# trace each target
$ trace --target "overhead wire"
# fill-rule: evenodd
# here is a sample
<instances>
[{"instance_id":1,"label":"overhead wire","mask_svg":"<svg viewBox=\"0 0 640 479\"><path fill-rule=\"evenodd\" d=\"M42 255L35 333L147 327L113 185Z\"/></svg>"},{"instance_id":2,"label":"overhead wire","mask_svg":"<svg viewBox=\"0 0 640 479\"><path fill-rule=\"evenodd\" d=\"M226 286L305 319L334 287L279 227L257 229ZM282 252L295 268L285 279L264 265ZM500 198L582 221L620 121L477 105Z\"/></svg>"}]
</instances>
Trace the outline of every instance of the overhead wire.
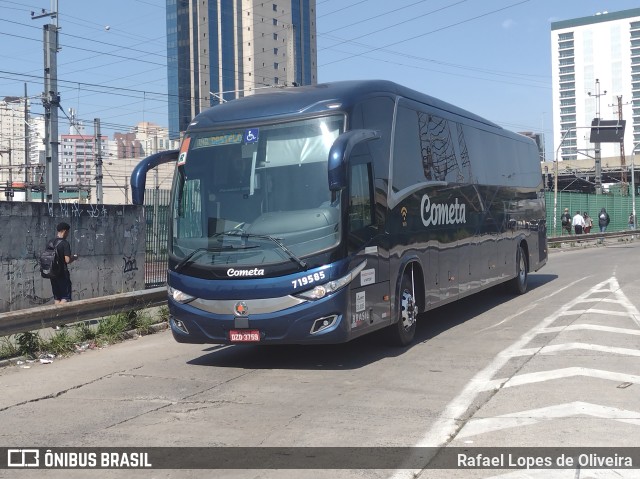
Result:
<instances>
[{"instance_id":1,"label":"overhead wire","mask_svg":"<svg viewBox=\"0 0 640 479\"><path fill-rule=\"evenodd\" d=\"M370 53L382 50L386 52L388 48L435 33L473 21L513 7L529 2L531 0L522 0L506 6L463 20L413 36L392 42L382 46L372 48L364 52L351 55L347 57L335 60L324 64L324 66L340 62L360 56L365 53ZM390 53L395 54L398 52L389 52Z\"/></svg>"},{"instance_id":2,"label":"overhead wire","mask_svg":"<svg viewBox=\"0 0 640 479\"><path fill-rule=\"evenodd\" d=\"M77 82L65 81L58 79L62 86L67 85L75 90L81 89L89 95L96 93L104 93L100 90L105 90L122 97L131 97L139 99L141 94L145 99L151 100L151 98L145 98L147 94L158 101L166 103L171 96L169 93L152 92L141 89L132 88L114 87L108 85L92 84L84 82ZM348 54L348 56L324 64L323 66L335 63L359 56L367 55L374 52L389 53L397 56L398 52L387 50L392 46L429 34L433 33L457 26L462 24L518 5L524 3L529 0L525 0L471 18L454 23L448 25L413 37L393 42L381 47L377 47L373 48L360 43L354 43L368 49L367 51L354 54ZM125 55L119 55L115 53L100 51L88 48L79 47L75 45L66 44L62 47L99 55L117 58L118 62L131 61L141 62L156 66L160 68L165 68L167 64L145 59L129 57ZM423 58L419 56L403 53L401 56L415 60L430 62L453 68L474 69L465 66ZM76 35L65 34L67 37L77 39L82 41L87 40L100 44L120 49L129 47L91 39ZM355 6L363 2L356 2L335 10L316 17L324 17ZM132 49L145 55L166 58L166 54L155 53L135 48ZM478 68L477 71L483 74L496 75L495 72ZM252 24L254 29L263 22L255 18ZM346 41L351 43L356 39L370 35L370 32ZM413 2L412 4L397 9L399 10L416 5L424 2ZM359 21L364 22L383 15L381 14ZM407 65L402 63L396 62L396 64L413 68L417 67L414 65ZM447 72L436 70L429 70L447 74L455 74ZM3 0L3 3L18 4L15 2L9 2ZM66 14L63 18L67 19L72 16ZM136 73L131 75L132 78L142 73ZM524 75L526 74L508 73L503 74ZM339 28L330 30L330 33L339 30ZM488 81L495 81L504 82L504 80L492 80L488 79ZM254 86L263 83L254 81ZM83 61L80 59L72 61L77 63ZM18 74L14 72L3 72L16 75ZM394 26L400 25L405 22L401 22L393 25ZM241 10L244 14L249 8ZM338 39L338 41L344 42L344 39ZM318 33L318 37L324 34ZM383 61L390 62L389 60L381 60ZM26 37L20 37L32 40Z\"/></svg>"}]
</instances>

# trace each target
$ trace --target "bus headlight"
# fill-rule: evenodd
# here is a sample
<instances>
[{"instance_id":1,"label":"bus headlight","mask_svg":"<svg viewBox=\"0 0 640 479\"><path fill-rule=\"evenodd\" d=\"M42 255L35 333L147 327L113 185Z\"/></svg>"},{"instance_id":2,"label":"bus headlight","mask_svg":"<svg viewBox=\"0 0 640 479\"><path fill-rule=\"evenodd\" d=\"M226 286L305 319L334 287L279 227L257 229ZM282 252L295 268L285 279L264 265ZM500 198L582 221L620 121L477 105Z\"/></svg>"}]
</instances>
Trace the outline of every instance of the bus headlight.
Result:
<instances>
[{"instance_id":1,"label":"bus headlight","mask_svg":"<svg viewBox=\"0 0 640 479\"><path fill-rule=\"evenodd\" d=\"M320 299L327 295L330 291L323 285L319 285L321 286L316 286L312 289L303 293L296 295L298 297L309 300L315 300Z\"/></svg>"},{"instance_id":2,"label":"bus headlight","mask_svg":"<svg viewBox=\"0 0 640 479\"><path fill-rule=\"evenodd\" d=\"M310 290L297 294L296 297L308 300L318 300L339 290L351 282L364 268L366 264L366 261L364 261L346 275L336 280L330 281L322 285L318 285Z\"/></svg>"},{"instance_id":3,"label":"bus headlight","mask_svg":"<svg viewBox=\"0 0 640 479\"><path fill-rule=\"evenodd\" d=\"M188 303L192 301L196 298L170 286L167 286L168 294L175 301L181 303Z\"/></svg>"}]
</instances>

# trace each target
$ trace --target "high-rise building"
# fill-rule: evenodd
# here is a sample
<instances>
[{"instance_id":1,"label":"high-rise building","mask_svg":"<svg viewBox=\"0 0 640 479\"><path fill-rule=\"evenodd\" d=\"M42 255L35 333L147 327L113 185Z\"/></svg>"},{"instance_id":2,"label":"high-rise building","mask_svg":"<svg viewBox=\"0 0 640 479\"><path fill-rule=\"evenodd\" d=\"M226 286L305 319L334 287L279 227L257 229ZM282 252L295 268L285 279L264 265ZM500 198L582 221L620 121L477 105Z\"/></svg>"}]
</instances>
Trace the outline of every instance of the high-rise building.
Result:
<instances>
[{"instance_id":1,"label":"high-rise building","mask_svg":"<svg viewBox=\"0 0 640 479\"><path fill-rule=\"evenodd\" d=\"M590 127L594 118L605 120L616 120L622 117L626 122L624 141L625 156L631 154L635 144L640 143L640 8L615 12L602 12L592 16L551 23L551 42L554 132L554 155L557 150L559 160L580 160L594 157L594 144L590 142ZM621 153L620 144L601 143L601 157L619 157Z\"/></svg>"},{"instance_id":2,"label":"high-rise building","mask_svg":"<svg viewBox=\"0 0 640 479\"><path fill-rule=\"evenodd\" d=\"M186 129L192 118L203 110L218 103L254 93L257 89L297 84L304 85L317 83L316 0L272 0L268 2L253 0L167 0L167 40L168 60L169 128L171 138L175 138Z\"/></svg>"},{"instance_id":3,"label":"high-rise building","mask_svg":"<svg viewBox=\"0 0 640 479\"><path fill-rule=\"evenodd\" d=\"M45 146L44 142L45 132L45 119L41 116L31 117L28 124L29 138L28 144L29 152L29 162L32 168L36 165L42 165L44 168L45 160Z\"/></svg>"},{"instance_id":4,"label":"high-rise building","mask_svg":"<svg viewBox=\"0 0 640 479\"><path fill-rule=\"evenodd\" d=\"M94 149L95 143L94 137L90 135L76 134L64 134L60 136L59 157L59 184L62 189L89 189L94 183L94 167L96 159L96 153ZM101 148L104 151L108 138L107 136L101 136Z\"/></svg>"},{"instance_id":5,"label":"high-rise building","mask_svg":"<svg viewBox=\"0 0 640 479\"><path fill-rule=\"evenodd\" d=\"M15 180L20 178L18 172L24 170L25 156L25 99L20 97L4 97L0 102L0 186L7 186L14 183Z\"/></svg>"}]
</instances>

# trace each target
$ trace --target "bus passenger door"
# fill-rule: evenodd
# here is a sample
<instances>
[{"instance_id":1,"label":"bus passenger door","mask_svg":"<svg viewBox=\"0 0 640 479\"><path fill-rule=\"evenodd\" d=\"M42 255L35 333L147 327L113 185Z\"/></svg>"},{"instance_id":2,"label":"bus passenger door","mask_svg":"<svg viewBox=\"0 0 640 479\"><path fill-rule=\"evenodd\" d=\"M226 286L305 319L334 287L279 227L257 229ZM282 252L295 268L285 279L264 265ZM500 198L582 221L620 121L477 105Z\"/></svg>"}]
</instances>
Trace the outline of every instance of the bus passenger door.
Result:
<instances>
[{"instance_id":1,"label":"bus passenger door","mask_svg":"<svg viewBox=\"0 0 640 479\"><path fill-rule=\"evenodd\" d=\"M373 169L370 161L360 162L358 158L365 159L368 157L352 157L352 162L350 166L350 177L348 223L348 246L349 254L353 256L353 268L366 258L366 265L359 275L353 281L351 286L350 309L350 326L354 336L378 326L382 323L387 324L390 319L390 303L387 298L389 294L388 262L379 258L381 247L379 243L381 237L380 228L376 223L373 189Z\"/></svg>"}]
</instances>

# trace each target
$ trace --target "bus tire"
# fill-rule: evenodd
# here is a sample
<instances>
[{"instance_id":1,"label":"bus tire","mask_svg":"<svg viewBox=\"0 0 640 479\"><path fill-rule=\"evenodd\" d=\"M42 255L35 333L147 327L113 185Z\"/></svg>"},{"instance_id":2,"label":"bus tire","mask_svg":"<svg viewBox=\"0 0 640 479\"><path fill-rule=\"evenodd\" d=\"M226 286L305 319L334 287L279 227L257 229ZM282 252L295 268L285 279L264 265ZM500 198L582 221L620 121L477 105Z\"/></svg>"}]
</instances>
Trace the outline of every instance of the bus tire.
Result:
<instances>
[{"instance_id":1,"label":"bus tire","mask_svg":"<svg viewBox=\"0 0 640 479\"><path fill-rule=\"evenodd\" d=\"M516 276L509 283L509 288L512 293L520 295L526 293L528 286L528 272L526 256L521 244L517 246L516 255Z\"/></svg>"},{"instance_id":2,"label":"bus tire","mask_svg":"<svg viewBox=\"0 0 640 479\"><path fill-rule=\"evenodd\" d=\"M417 309L415 294L410 274L405 272L401 281L400 294L398 306L398 320L390 326L391 336L392 343L397 346L408 346L413 340L415 335L418 310Z\"/></svg>"}]
</instances>

